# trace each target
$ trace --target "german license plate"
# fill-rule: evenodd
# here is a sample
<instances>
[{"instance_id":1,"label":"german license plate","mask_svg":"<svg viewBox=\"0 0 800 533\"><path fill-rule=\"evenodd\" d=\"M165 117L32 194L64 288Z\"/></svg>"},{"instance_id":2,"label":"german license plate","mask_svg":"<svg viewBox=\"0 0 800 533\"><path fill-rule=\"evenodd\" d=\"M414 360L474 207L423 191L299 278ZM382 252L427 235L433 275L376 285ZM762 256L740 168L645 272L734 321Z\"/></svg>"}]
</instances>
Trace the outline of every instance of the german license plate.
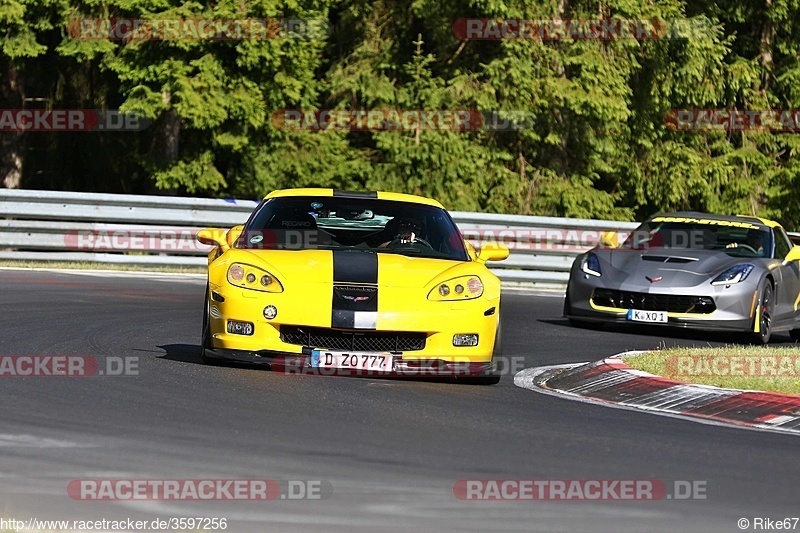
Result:
<instances>
[{"instance_id":1,"label":"german license plate","mask_svg":"<svg viewBox=\"0 0 800 533\"><path fill-rule=\"evenodd\" d=\"M311 357L311 366L318 368L333 368L342 369L365 370L388 372L393 371L393 356L388 353L361 353L345 352L326 350L313 350Z\"/></svg>"},{"instance_id":2,"label":"german license plate","mask_svg":"<svg viewBox=\"0 0 800 533\"><path fill-rule=\"evenodd\" d=\"M648 311L632 309L629 309L627 315L627 319L631 321L654 323L668 323L668 313L663 311Z\"/></svg>"}]
</instances>

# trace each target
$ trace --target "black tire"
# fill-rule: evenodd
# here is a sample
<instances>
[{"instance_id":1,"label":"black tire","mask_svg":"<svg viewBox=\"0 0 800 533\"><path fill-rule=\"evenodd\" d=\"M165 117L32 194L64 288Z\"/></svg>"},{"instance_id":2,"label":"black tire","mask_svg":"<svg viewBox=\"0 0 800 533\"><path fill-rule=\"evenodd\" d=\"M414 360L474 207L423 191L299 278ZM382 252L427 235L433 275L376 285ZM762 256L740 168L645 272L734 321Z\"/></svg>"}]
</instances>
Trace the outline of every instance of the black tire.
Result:
<instances>
[{"instance_id":1,"label":"black tire","mask_svg":"<svg viewBox=\"0 0 800 533\"><path fill-rule=\"evenodd\" d=\"M215 366L219 364L219 360L206 355L206 349L213 349L210 330L209 297L209 286L207 285L205 293L205 301L203 317L203 324L201 338L200 356L203 363Z\"/></svg>"},{"instance_id":2,"label":"black tire","mask_svg":"<svg viewBox=\"0 0 800 533\"><path fill-rule=\"evenodd\" d=\"M800 341L800 329L790 330L790 334L792 341L796 342Z\"/></svg>"},{"instance_id":3,"label":"black tire","mask_svg":"<svg viewBox=\"0 0 800 533\"><path fill-rule=\"evenodd\" d=\"M760 332L750 334L750 343L758 345L767 345L770 339L772 331L772 321L774 314L774 309L775 305L774 298L774 289L771 280L765 280L764 284L760 292L758 305L759 307L758 319L760 320Z\"/></svg>"}]
</instances>

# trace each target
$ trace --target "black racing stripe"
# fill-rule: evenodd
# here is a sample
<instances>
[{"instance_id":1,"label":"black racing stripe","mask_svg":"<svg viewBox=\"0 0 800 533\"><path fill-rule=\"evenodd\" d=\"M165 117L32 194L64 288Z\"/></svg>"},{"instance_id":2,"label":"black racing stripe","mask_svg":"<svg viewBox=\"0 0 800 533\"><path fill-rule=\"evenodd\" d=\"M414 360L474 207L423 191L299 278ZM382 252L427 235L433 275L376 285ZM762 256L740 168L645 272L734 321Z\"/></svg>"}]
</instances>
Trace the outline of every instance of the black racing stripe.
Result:
<instances>
[{"instance_id":1,"label":"black racing stripe","mask_svg":"<svg viewBox=\"0 0 800 533\"><path fill-rule=\"evenodd\" d=\"M377 312L378 306L378 257L376 253L357 251L339 251L333 250L333 291L331 327L350 329L355 328L355 315L356 311L371 312Z\"/></svg>"},{"instance_id":2,"label":"black racing stripe","mask_svg":"<svg viewBox=\"0 0 800 533\"><path fill-rule=\"evenodd\" d=\"M336 188L333 192L333 197L356 198L360 198L375 199L379 198L377 192L368 192L352 191L336 190Z\"/></svg>"},{"instance_id":3,"label":"black racing stripe","mask_svg":"<svg viewBox=\"0 0 800 533\"><path fill-rule=\"evenodd\" d=\"M377 284L378 278L378 257L376 253L372 252L333 250L333 280L335 284L345 284L349 283L360 284Z\"/></svg>"},{"instance_id":4,"label":"black racing stripe","mask_svg":"<svg viewBox=\"0 0 800 533\"><path fill-rule=\"evenodd\" d=\"M332 321L331 326L332 328L353 329L355 328L355 312L346 310L338 310L334 308L332 312ZM334 296L334 303L336 300L336 296Z\"/></svg>"}]
</instances>

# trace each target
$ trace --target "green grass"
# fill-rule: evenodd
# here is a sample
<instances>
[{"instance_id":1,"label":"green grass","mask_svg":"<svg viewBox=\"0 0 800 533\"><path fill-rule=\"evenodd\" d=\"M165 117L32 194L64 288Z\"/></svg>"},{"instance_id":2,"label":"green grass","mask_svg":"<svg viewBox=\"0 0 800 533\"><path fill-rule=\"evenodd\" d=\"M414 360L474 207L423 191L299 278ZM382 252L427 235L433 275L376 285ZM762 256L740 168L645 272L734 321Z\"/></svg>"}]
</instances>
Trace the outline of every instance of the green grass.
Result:
<instances>
[{"instance_id":1,"label":"green grass","mask_svg":"<svg viewBox=\"0 0 800 533\"><path fill-rule=\"evenodd\" d=\"M34 269L38 268L57 269L101 270L124 271L160 272L181 273L206 273L206 267L182 266L142 265L131 265L87 262L47 261L18 261L6 260L0 262L0 267L17 268L27 268Z\"/></svg>"},{"instance_id":2,"label":"green grass","mask_svg":"<svg viewBox=\"0 0 800 533\"><path fill-rule=\"evenodd\" d=\"M688 348L684 347L661 349L625 358L624 362L633 368L678 381L737 389L756 390L800 395L800 347L770 347L729 345L721 347Z\"/></svg>"}]
</instances>

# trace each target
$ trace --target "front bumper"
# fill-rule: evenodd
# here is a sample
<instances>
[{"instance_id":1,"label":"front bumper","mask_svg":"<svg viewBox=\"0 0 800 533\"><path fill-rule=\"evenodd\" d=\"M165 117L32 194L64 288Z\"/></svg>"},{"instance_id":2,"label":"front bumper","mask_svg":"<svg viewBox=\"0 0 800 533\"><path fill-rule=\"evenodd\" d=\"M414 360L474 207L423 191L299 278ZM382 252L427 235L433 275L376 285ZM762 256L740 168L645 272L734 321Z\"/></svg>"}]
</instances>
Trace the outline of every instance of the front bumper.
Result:
<instances>
[{"instance_id":1,"label":"front bumper","mask_svg":"<svg viewBox=\"0 0 800 533\"><path fill-rule=\"evenodd\" d=\"M205 354L208 358L257 365L264 365L272 370L289 375L355 376L368 377L431 378L469 378L493 376L499 371L494 359L485 362L461 361L447 361L439 359L406 359L396 355L392 372L335 368L321 368L311 366L311 353L298 355L269 351L252 352L239 350L206 349Z\"/></svg>"},{"instance_id":2,"label":"front bumper","mask_svg":"<svg viewBox=\"0 0 800 533\"><path fill-rule=\"evenodd\" d=\"M623 323L638 325L676 327L704 330L751 331L754 324L758 295L758 280L747 279L743 282L729 286L714 286L707 282L699 285L688 287L612 283L602 278L587 276L573 269L567 289L568 306L565 304L565 316L582 321ZM675 312L664 309L634 308L652 311L667 311L668 323L635 322L627 318L629 307L618 307L598 304L594 297L596 289L610 289L616 291L624 291L650 295L707 297L713 300L715 308L712 312Z\"/></svg>"},{"instance_id":3,"label":"front bumper","mask_svg":"<svg viewBox=\"0 0 800 533\"><path fill-rule=\"evenodd\" d=\"M319 305L301 302L286 293L261 293L233 287L211 285L209 297L209 322L212 346L206 355L254 364L270 364L278 356L309 356L313 348L343 349L335 346L312 346L284 341L280 332L296 327L331 330L331 313L329 301L332 296L323 294L318 296ZM392 303L390 308L378 309L377 330L332 330L357 334L384 333L391 335L399 332L424 335L424 348L401 351L395 354L399 359L397 367L401 370L406 366L413 367L421 362L439 361L443 364L468 364L485 365L492 362L499 320L500 298L489 299L484 296L471 300L452 302L436 302L409 296L401 290L381 287L382 301ZM253 323L253 335L228 334L227 325L229 320ZM478 334L477 346L453 346L454 334ZM264 318L263 311L268 304L277 308L277 316L271 320ZM359 352L396 351L391 349L386 350L354 349Z\"/></svg>"}]
</instances>

